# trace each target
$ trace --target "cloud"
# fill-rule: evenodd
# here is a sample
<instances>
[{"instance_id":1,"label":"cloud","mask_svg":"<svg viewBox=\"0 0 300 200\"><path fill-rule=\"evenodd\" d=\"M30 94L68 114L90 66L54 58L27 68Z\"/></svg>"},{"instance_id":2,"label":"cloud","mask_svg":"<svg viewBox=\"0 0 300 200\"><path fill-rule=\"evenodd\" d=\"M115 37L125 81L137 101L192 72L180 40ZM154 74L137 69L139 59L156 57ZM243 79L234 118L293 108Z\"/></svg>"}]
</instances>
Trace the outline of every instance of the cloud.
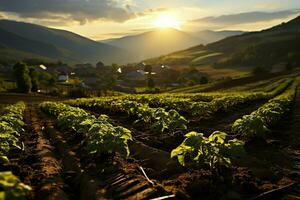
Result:
<instances>
[{"instance_id":1,"label":"cloud","mask_svg":"<svg viewBox=\"0 0 300 200\"><path fill-rule=\"evenodd\" d=\"M280 3L276 3L272 2L273 3L259 3L255 6L257 9L272 10L279 9L280 7Z\"/></svg>"},{"instance_id":2,"label":"cloud","mask_svg":"<svg viewBox=\"0 0 300 200\"><path fill-rule=\"evenodd\" d=\"M131 31L137 33L141 33L149 31L154 30L152 27L150 28L139 28L131 29Z\"/></svg>"},{"instance_id":3,"label":"cloud","mask_svg":"<svg viewBox=\"0 0 300 200\"><path fill-rule=\"evenodd\" d=\"M286 19L286 18L300 14L300 10L294 10L296 9L292 10L289 10L273 12L252 12L235 14L218 16L216 17L207 17L190 21L186 26L195 27L193 28L198 27L198 29L221 29L229 27L236 27L243 26L247 24L260 23L267 23L276 20Z\"/></svg>"},{"instance_id":4,"label":"cloud","mask_svg":"<svg viewBox=\"0 0 300 200\"><path fill-rule=\"evenodd\" d=\"M84 24L90 21L101 20L113 21L118 22L123 22L135 17L137 16L131 11L131 6L130 1L126 0L1 0L0 5L0 11L4 12L13 13L22 18L37 19L44 19L51 20L56 19L56 22L60 20L66 22L75 21Z\"/></svg>"},{"instance_id":5,"label":"cloud","mask_svg":"<svg viewBox=\"0 0 300 200\"><path fill-rule=\"evenodd\" d=\"M7 19L8 18L7 14L6 14L2 12L0 12L0 19Z\"/></svg>"},{"instance_id":6,"label":"cloud","mask_svg":"<svg viewBox=\"0 0 300 200\"><path fill-rule=\"evenodd\" d=\"M115 38L120 38L124 37L133 36L143 33L155 30L152 28L138 28L136 29L131 29L125 32L111 32L99 34L91 36L91 38L95 39L96 40L109 40Z\"/></svg>"},{"instance_id":7,"label":"cloud","mask_svg":"<svg viewBox=\"0 0 300 200\"><path fill-rule=\"evenodd\" d=\"M112 33L107 33L99 34L91 36L94 40L98 41L102 41L114 39L121 38L125 36L129 36L134 34L130 32L110 32Z\"/></svg>"},{"instance_id":8,"label":"cloud","mask_svg":"<svg viewBox=\"0 0 300 200\"><path fill-rule=\"evenodd\" d=\"M169 9L165 7L157 7L155 8L151 8L147 9L142 12L136 13L138 17L139 16L146 16L151 15L162 12L168 11Z\"/></svg>"}]
</instances>

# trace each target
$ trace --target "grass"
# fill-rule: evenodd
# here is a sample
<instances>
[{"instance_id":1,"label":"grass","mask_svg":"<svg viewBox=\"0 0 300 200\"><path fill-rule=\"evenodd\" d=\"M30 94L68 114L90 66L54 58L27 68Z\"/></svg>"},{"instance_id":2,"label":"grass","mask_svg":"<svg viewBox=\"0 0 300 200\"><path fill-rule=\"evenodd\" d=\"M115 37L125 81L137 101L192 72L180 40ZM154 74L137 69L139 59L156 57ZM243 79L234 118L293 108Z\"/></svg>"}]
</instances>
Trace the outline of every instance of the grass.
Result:
<instances>
[{"instance_id":1,"label":"grass","mask_svg":"<svg viewBox=\"0 0 300 200\"><path fill-rule=\"evenodd\" d=\"M203 55L196 58L191 61L191 64L195 65L202 64L201 62L205 61L207 59L218 56L222 55L222 53L208 53L210 54Z\"/></svg>"},{"instance_id":2,"label":"grass","mask_svg":"<svg viewBox=\"0 0 300 200\"><path fill-rule=\"evenodd\" d=\"M198 85L183 87L171 90L170 90L167 92L174 93L191 93L189 92L194 91L196 90L200 92L202 90L215 84L216 83L207 83L209 84Z\"/></svg>"},{"instance_id":3,"label":"grass","mask_svg":"<svg viewBox=\"0 0 300 200\"><path fill-rule=\"evenodd\" d=\"M210 65L205 65L203 66L196 66L196 67L198 71L206 74L212 79L217 80L222 79L227 77L236 78L244 77L249 75L249 72L247 71L242 70L225 68L221 69L217 69Z\"/></svg>"},{"instance_id":4,"label":"grass","mask_svg":"<svg viewBox=\"0 0 300 200\"><path fill-rule=\"evenodd\" d=\"M5 91L9 89L13 89L16 88L16 84L14 80L13 81L12 77L6 74L0 73L0 92L1 92Z\"/></svg>"}]
</instances>

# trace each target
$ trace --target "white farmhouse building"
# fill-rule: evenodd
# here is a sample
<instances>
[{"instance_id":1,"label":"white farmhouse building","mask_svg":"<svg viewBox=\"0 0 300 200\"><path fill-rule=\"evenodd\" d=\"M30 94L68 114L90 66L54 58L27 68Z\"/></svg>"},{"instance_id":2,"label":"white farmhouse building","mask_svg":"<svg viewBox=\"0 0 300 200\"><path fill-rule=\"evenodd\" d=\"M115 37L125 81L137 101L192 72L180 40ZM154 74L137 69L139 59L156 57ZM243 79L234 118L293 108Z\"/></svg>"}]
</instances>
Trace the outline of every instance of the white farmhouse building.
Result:
<instances>
[{"instance_id":1,"label":"white farmhouse building","mask_svg":"<svg viewBox=\"0 0 300 200\"><path fill-rule=\"evenodd\" d=\"M64 73L62 73L58 75L58 81L61 82L68 82L69 78L68 74Z\"/></svg>"}]
</instances>

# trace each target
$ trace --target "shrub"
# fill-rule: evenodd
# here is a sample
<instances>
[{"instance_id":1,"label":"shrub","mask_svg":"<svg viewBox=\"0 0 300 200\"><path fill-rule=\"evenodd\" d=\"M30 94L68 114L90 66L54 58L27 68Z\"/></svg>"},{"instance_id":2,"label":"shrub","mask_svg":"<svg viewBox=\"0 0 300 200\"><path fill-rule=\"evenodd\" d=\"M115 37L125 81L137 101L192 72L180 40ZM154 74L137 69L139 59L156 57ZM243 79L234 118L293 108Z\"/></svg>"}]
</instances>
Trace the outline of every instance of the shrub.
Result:
<instances>
[{"instance_id":1,"label":"shrub","mask_svg":"<svg viewBox=\"0 0 300 200\"><path fill-rule=\"evenodd\" d=\"M25 93L29 93L30 92L32 87L31 78L29 74L29 70L27 65L24 63L18 62L20 63L15 64L13 68L14 72L14 76L16 77L17 84L17 88L19 92Z\"/></svg>"}]
</instances>

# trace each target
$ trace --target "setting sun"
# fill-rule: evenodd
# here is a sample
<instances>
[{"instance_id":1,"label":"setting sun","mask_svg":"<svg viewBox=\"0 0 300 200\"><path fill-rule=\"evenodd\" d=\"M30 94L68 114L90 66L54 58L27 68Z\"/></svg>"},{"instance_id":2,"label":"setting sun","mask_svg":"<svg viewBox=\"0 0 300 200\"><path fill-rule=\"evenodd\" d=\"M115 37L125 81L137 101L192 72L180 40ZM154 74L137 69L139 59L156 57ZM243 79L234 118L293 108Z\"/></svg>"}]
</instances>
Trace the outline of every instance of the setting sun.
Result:
<instances>
[{"instance_id":1,"label":"setting sun","mask_svg":"<svg viewBox=\"0 0 300 200\"><path fill-rule=\"evenodd\" d=\"M169 14L162 14L164 15L160 15L154 22L155 27L160 28L171 28L180 29L180 23L176 17Z\"/></svg>"}]
</instances>

